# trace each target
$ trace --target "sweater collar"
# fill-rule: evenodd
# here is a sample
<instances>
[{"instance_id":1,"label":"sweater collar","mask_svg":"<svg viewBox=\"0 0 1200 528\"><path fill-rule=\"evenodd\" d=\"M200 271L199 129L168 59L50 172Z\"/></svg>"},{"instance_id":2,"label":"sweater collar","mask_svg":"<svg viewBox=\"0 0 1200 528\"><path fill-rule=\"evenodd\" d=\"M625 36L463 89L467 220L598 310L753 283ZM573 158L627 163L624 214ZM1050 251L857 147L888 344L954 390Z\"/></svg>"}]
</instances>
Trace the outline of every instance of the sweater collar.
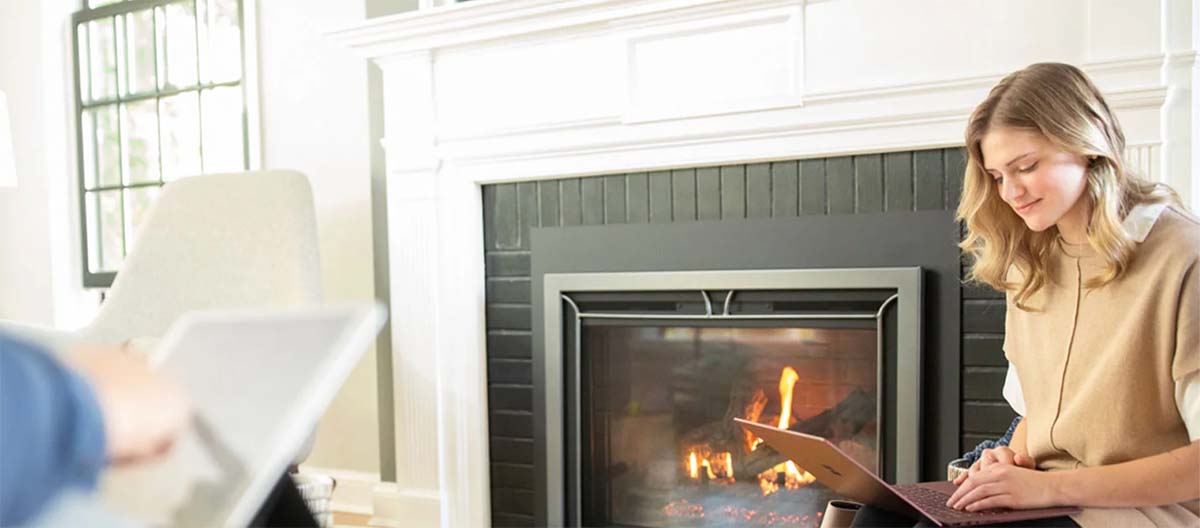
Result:
<instances>
[{"instance_id":1,"label":"sweater collar","mask_svg":"<svg viewBox=\"0 0 1200 528\"><path fill-rule=\"evenodd\" d=\"M1144 242L1153 227L1165 209L1169 205L1165 203L1154 203L1152 204L1140 204L1131 209L1122 222L1122 226L1130 237L1139 243Z\"/></svg>"},{"instance_id":2,"label":"sweater collar","mask_svg":"<svg viewBox=\"0 0 1200 528\"><path fill-rule=\"evenodd\" d=\"M1155 203L1151 204L1141 204L1134 207L1130 210L1122 222L1122 227L1131 238L1138 243L1143 243L1161 215L1168 205L1164 203ZM1078 258L1094 256L1095 252L1088 243L1076 244L1069 243L1059 235L1056 240L1065 254L1069 256Z\"/></svg>"}]
</instances>

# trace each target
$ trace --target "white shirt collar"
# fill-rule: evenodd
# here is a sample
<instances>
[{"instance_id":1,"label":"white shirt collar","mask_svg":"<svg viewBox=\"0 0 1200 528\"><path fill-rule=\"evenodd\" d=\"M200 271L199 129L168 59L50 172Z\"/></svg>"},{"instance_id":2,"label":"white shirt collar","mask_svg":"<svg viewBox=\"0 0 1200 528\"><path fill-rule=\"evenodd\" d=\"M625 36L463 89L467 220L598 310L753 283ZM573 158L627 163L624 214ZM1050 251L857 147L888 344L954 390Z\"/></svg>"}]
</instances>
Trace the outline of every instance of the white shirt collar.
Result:
<instances>
[{"instance_id":1,"label":"white shirt collar","mask_svg":"<svg viewBox=\"0 0 1200 528\"><path fill-rule=\"evenodd\" d=\"M1131 209L1123 221L1122 226L1125 230L1136 242L1140 243L1144 242L1149 233L1161 215L1168 205L1167 203L1153 203L1151 204L1140 204Z\"/></svg>"}]
</instances>

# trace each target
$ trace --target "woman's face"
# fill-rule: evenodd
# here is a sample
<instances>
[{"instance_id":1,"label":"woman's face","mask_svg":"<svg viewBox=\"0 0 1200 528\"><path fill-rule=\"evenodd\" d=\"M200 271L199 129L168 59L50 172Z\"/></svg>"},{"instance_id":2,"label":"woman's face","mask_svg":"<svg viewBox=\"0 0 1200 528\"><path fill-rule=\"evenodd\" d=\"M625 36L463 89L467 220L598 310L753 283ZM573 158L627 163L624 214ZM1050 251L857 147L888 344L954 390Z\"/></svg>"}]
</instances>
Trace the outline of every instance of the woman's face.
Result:
<instances>
[{"instance_id":1,"label":"woman's face","mask_svg":"<svg viewBox=\"0 0 1200 528\"><path fill-rule=\"evenodd\" d=\"M998 193L1031 230L1039 232L1057 224L1065 237L1068 232L1085 234L1087 211L1083 196L1086 185L1087 157L1062 150L1038 132L1008 128L995 128L982 137L981 146L984 167Z\"/></svg>"}]
</instances>

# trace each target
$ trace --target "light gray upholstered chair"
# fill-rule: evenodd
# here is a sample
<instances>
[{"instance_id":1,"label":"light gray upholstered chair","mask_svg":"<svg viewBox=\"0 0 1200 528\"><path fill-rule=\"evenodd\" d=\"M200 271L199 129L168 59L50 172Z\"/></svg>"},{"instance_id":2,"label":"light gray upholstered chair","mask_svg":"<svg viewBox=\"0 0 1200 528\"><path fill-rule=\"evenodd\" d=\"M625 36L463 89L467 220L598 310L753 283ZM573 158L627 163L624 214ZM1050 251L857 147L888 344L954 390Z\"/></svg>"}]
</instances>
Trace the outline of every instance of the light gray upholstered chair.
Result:
<instances>
[{"instance_id":1,"label":"light gray upholstered chair","mask_svg":"<svg viewBox=\"0 0 1200 528\"><path fill-rule=\"evenodd\" d=\"M167 184L144 220L131 249L95 319L76 335L81 341L115 343L132 338L161 336L180 315L191 310L292 305L321 302L321 290L315 214L311 189L306 176L294 171L262 171L254 172L205 175L184 178Z\"/></svg>"},{"instance_id":2,"label":"light gray upholstered chair","mask_svg":"<svg viewBox=\"0 0 1200 528\"><path fill-rule=\"evenodd\" d=\"M118 344L129 341L145 343L160 338L179 316L192 310L288 306L322 301L315 213L311 188L304 174L283 170L201 175L183 178L166 184L133 238L133 244L93 322L74 332L63 332L6 322L0 329L61 349L80 343ZM311 437L300 458L311 450Z\"/></svg>"}]
</instances>

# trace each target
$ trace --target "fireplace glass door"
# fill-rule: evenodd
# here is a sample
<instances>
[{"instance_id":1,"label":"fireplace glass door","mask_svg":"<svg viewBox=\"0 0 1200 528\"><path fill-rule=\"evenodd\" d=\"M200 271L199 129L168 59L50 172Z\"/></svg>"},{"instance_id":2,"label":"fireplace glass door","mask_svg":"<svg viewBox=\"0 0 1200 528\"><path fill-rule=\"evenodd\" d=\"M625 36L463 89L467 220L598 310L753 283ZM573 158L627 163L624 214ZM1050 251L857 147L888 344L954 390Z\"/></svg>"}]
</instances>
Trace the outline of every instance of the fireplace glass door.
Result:
<instances>
[{"instance_id":1,"label":"fireplace glass door","mask_svg":"<svg viewBox=\"0 0 1200 528\"><path fill-rule=\"evenodd\" d=\"M597 320L582 325L580 337L580 511L584 526L676 527L681 526L819 526L826 501L839 498L805 471L735 424L735 417L825 437L875 473L881 465L880 342L875 321L771 321L769 326L710 326L675 322L656 326L645 321Z\"/></svg>"}]
</instances>

